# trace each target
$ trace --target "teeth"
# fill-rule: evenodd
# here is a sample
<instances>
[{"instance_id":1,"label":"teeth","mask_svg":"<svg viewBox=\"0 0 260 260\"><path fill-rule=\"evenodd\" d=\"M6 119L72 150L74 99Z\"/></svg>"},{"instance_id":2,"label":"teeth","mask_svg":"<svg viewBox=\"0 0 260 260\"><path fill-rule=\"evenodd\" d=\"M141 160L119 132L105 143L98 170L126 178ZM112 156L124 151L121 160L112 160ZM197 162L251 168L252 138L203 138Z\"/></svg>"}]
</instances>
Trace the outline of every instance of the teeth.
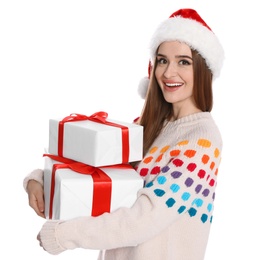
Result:
<instances>
[{"instance_id":1,"label":"teeth","mask_svg":"<svg viewBox=\"0 0 260 260\"><path fill-rule=\"evenodd\" d=\"M181 84L179 83L166 83L166 86L173 87L181 86Z\"/></svg>"}]
</instances>

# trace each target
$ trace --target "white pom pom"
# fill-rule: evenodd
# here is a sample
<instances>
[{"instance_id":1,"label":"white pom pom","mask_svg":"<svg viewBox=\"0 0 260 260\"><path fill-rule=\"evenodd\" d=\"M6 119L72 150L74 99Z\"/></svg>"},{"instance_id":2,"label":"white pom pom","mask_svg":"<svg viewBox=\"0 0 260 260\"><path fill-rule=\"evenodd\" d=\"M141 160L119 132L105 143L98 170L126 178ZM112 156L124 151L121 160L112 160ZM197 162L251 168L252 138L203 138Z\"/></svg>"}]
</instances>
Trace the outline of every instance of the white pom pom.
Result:
<instances>
[{"instance_id":1,"label":"white pom pom","mask_svg":"<svg viewBox=\"0 0 260 260\"><path fill-rule=\"evenodd\" d=\"M144 77L139 83L138 89L138 93L142 99L145 99L148 88L149 83L149 79L148 77Z\"/></svg>"}]
</instances>

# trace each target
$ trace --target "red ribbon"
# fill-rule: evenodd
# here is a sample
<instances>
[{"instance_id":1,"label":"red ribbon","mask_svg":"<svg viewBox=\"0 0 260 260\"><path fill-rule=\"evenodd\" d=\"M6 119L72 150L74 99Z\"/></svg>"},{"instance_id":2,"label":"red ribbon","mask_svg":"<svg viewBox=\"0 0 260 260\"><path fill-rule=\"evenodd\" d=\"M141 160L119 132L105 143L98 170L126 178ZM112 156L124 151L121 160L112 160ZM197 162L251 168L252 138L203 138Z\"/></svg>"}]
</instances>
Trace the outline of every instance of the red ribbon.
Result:
<instances>
[{"instance_id":1,"label":"red ribbon","mask_svg":"<svg viewBox=\"0 0 260 260\"><path fill-rule=\"evenodd\" d=\"M93 194L92 207L92 211L91 215L96 216L100 215L105 212L110 212L111 198L112 186L112 182L109 176L99 168L88 165L69 159L54 155L49 154L45 154L42 156L47 156L52 159L56 161L62 162L64 164L54 164L53 166L51 180L50 197L49 214L49 218L52 219L53 213L53 204L55 188L55 174L57 169L61 169L68 168L72 170L81 174L90 174L93 180ZM130 169L134 169L128 164L120 164L118 165L106 166L101 168L113 168Z\"/></svg>"},{"instance_id":2,"label":"red ribbon","mask_svg":"<svg viewBox=\"0 0 260 260\"><path fill-rule=\"evenodd\" d=\"M118 124L112 122L106 121L108 114L105 112L101 111L95 113L88 117L88 116L80 114L71 114L71 115L64 118L63 120L59 122L58 137L58 155L62 157L63 155L63 150L64 130L64 123L71 122L87 120L93 121L94 122L112 126L121 128L122 132L122 163L127 163L129 160L129 134L128 127Z\"/></svg>"}]
</instances>

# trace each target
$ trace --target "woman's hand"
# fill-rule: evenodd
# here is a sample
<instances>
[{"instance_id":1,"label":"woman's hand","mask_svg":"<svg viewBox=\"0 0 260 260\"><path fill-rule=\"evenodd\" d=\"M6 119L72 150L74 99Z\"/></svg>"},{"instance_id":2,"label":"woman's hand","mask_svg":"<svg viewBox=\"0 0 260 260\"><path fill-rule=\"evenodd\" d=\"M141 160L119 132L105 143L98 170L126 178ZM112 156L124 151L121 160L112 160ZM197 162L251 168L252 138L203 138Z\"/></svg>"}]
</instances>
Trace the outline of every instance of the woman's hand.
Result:
<instances>
[{"instance_id":1,"label":"woman's hand","mask_svg":"<svg viewBox=\"0 0 260 260\"><path fill-rule=\"evenodd\" d=\"M44 200L44 193L42 185L38 182L34 180L31 180L28 182L27 189L29 201L29 205L33 208L37 215L38 215L41 217L45 218L44 211L45 207Z\"/></svg>"}]
</instances>

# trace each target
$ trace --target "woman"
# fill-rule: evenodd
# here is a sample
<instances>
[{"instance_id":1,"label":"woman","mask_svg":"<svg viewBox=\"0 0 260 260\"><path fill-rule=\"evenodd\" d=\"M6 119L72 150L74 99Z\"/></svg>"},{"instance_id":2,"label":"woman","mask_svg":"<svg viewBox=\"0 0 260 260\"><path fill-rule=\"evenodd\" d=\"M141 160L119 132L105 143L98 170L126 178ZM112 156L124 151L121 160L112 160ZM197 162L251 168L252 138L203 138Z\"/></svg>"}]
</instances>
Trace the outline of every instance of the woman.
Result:
<instances>
[{"instance_id":1,"label":"woman","mask_svg":"<svg viewBox=\"0 0 260 260\"><path fill-rule=\"evenodd\" d=\"M182 260L186 259L199 260L204 259L212 218L218 170L221 158L222 142L221 135L210 113L213 104L212 85L213 79L219 75L224 57L223 49L215 35L194 9L181 9L174 13L157 28L151 42L151 62L149 62L149 74L145 84L149 83L148 92L145 91L145 102L143 111L137 122L144 126L144 159L136 164L136 169L145 181L145 187L139 191L135 204L130 208L121 208L111 213L106 213L97 217L81 217L64 221L56 220L46 221L38 235L38 239L42 247L51 254L58 254L69 249L81 248L105 250L103 257L110 260L124 259L139 260L150 259L157 260ZM44 217L44 206L42 182L43 170L36 170L24 179L24 185L29 195L29 203L39 216ZM101 253L99 259L103 259ZM142 84L142 88L147 87Z\"/></svg>"}]
</instances>

